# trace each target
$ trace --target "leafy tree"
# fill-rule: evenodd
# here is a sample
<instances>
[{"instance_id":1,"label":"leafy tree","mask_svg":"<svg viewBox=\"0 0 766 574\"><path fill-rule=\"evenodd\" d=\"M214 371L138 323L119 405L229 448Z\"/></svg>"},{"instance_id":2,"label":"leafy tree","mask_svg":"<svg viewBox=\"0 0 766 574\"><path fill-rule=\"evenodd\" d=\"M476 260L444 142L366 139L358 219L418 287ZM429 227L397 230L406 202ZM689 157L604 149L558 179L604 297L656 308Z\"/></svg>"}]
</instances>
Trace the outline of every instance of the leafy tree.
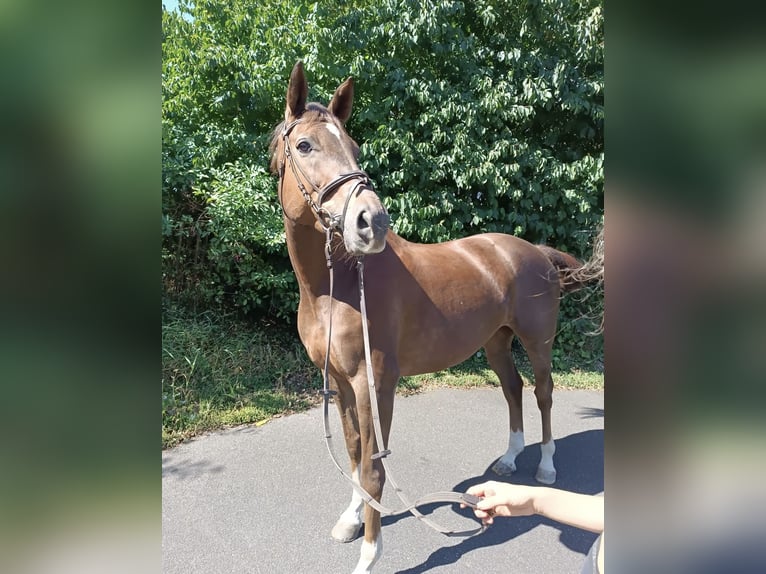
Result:
<instances>
[{"instance_id":1,"label":"leafy tree","mask_svg":"<svg viewBox=\"0 0 766 574\"><path fill-rule=\"evenodd\" d=\"M298 46L311 44L317 30L307 4L201 0L194 3L181 2L179 12L163 12L163 276L165 293L171 298L195 307L227 303L247 311L271 314L282 319L290 319L297 303L296 287L283 244L282 226L273 183L267 171L266 146L267 135L281 114L279 102L284 100L285 80L294 61L303 55Z\"/></svg>"},{"instance_id":2,"label":"leafy tree","mask_svg":"<svg viewBox=\"0 0 766 574\"><path fill-rule=\"evenodd\" d=\"M274 179L267 173L268 135L282 117L287 79L295 60L302 59L310 78L311 98L326 102L337 85L349 74L357 78L355 110L347 128L362 147L361 166L369 172L393 217L394 230L415 241L435 242L487 231L507 232L586 256L596 229L603 220L603 19L601 2L595 0L453 1L422 0L341 1L325 6L305 1L201 0L182 4L179 12L163 12L163 233L164 287L167 298L199 306L232 305L248 312L292 320L298 292L286 255ZM576 302L565 302L562 339L566 353L586 328L571 320L582 314Z\"/></svg>"}]
</instances>

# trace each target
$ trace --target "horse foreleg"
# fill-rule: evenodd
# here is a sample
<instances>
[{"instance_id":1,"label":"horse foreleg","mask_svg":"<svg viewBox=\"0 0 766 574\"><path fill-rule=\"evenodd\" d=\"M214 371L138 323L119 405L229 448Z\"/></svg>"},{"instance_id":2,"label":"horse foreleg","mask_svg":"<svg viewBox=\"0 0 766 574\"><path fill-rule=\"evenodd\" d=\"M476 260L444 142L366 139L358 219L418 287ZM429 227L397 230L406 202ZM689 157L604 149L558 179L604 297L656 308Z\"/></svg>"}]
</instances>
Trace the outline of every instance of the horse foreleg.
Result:
<instances>
[{"instance_id":1,"label":"horse foreleg","mask_svg":"<svg viewBox=\"0 0 766 574\"><path fill-rule=\"evenodd\" d=\"M367 505L365 508L365 533L361 548L360 558L352 574L370 574L374 565L378 560L382 553L381 517L379 513Z\"/></svg>"},{"instance_id":2,"label":"horse foreleg","mask_svg":"<svg viewBox=\"0 0 766 574\"><path fill-rule=\"evenodd\" d=\"M372 456L379 450L375 435L369 397L362 390L357 395L362 450L360 480L363 487L377 502L381 501L385 480L385 472L381 459L373 459ZM381 517L379 512L375 510L369 505L365 505L364 516L365 527L359 562L352 574L369 574L382 553ZM378 392L377 395L382 436L385 444L380 446L380 450L385 449L388 442L393 409L394 392L392 388L391 392Z\"/></svg>"},{"instance_id":3,"label":"horse foreleg","mask_svg":"<svg viewBox=\"0 0 766 574\"><path fill-rule=\"evenodd\" d=\"M513 333L508 329L501 329L484 345L489 365L497 375L500 381L509 412L509 441L507 450L499 460L493 465L492 470L499 475L509 475L516 471L516 458L524 449L524 438L522 404L522 390L523 382L515 366L511 352L511 343L513 339Z\"/></svg>"},{"instance_id":4,"label":"horse foreleg","mask_svg":"<svg viewBox=\"0 0 766 574\"><path fill-rule=\"evenodd\" d=\"M335 387L338 391L336 402L341 419L345 441L351 464L351 477L356 484L360 484L359 473L359 468L361 457L361 443L355 395L349 384L340 385L336 382ZM357 538L363 522L363 514L364 502L362 496L352 487L351 501L346 509L341 515L331 532L332 539L341 542L350 542Z\"/></svg>"},{"instance_id":5,"label":"horse foreleg","mask_svg":"<svg viewBox=\"0 0 766 574\"><path fill-rule=\"evenodd\" d=\"M363 523L362 518L362 513L364 506L364 501L360 494L352 487L352 495L349 505L339 518L332 530L331 535L334 540L345 543L350 542L356 539ZM355 483L360 484L358 467L352 470L351 476Z\"/></svg>"}]
</instances>

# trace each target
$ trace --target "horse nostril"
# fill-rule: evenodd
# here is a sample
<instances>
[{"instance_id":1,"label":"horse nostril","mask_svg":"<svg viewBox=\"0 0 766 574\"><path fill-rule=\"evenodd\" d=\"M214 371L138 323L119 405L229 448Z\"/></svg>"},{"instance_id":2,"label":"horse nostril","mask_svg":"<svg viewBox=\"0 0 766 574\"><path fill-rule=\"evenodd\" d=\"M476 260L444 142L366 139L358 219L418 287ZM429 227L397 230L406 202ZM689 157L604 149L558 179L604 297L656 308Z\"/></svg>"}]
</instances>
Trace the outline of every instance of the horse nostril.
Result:
<instances>
[{"instance_id":1,"label":"horse nostril","mask_svg":"<svg viewBox=\"0 0 766 574\"><path fill-rule=\"evenodd\" d=\"M371 221L371 217L368 211L363 211L358 215L357 225L359 230L363 230L369 228Z\"/></svg>"},{"instance_id":2,"label":"horse nostril","mask_svg":"<svg viewBox=\"0 0 766 574\"><path fill-rule=\"evenodd\" d=\"M384 211L377 216L374 220L373 225L377 230L383 231L387 230L390 224L390 219L388 213Z\"/></svg>"}]
</instances>

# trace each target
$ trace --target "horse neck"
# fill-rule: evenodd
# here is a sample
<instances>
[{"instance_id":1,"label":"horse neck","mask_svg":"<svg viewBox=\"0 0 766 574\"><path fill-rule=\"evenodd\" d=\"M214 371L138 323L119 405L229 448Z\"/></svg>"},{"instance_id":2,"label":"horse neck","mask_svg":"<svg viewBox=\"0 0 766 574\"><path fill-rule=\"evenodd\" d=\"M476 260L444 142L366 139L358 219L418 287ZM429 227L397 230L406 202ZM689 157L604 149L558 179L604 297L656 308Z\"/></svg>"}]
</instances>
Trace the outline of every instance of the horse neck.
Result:
<instances>
[{"instance_id":1,"label":"horse neck","mask_svg":"<svg viewBox=\"0 0 766 574\"><path fill-rule=\"evenodd\" d=\"M329 288L329 276L325 253L326 237L315 228L295 222L284 216L284 223L288 252L301 292L301 297L308 296L315 297L327 293ZM337 237L332 240L337 242Z\"/></svg>"}]
</instances>

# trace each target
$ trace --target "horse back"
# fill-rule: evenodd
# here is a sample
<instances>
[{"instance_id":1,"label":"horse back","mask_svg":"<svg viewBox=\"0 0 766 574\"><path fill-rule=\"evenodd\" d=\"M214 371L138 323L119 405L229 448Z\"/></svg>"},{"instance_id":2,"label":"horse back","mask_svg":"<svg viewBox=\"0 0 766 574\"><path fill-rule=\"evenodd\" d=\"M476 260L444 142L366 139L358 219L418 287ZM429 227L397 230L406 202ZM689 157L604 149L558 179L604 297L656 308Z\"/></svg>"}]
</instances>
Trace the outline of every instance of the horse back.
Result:
<instances>
[{"instance_id":1,"label":"horse back","mask_svg":"<svg viewBox=\"0 0 766 574\"><path fill-rule=\"evenodd\" d=\"M389 244L401 263L403 275L411 275L417 283L435 299L444 299L446 304L456 296L477 297L482 301L506 302L517 296L524 296L553 288L558 284L555 274L555 268L550 259L539 247L513 235L494 233L485 233L436 244L419 244L389 239Z\"/></svg>"}]
</instances>

